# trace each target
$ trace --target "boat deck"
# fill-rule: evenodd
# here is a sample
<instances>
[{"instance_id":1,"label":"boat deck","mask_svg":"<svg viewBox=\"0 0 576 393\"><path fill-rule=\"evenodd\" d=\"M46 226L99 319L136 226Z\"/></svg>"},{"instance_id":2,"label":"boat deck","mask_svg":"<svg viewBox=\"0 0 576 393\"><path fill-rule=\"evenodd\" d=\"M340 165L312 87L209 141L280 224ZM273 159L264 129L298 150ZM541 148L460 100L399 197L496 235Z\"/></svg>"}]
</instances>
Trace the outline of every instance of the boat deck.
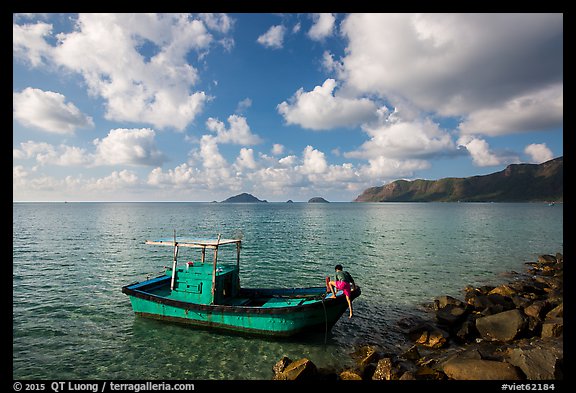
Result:
<instances>
[{"instance_id":1,"label":"boat deck","mask_svg":"<svg viewBox=\"0 0 576 393\"><path fill-rule=\"evenodd\" d=\"M243 307L253 307L270 308L291 307L305 305L315 303L322 300L322 295L326 292L323 287L306 288L305 290L288 288L280 290L252 289L242 289L239 295L230 298L221 303L225 305ZM161 276L133 286L132 288L136 290L140 290L149 294L172 300L187 302L188 300L186 293L170 290L170 276ZM332 293L327 293L324 299L329 299L334 297ZM337 291L336 296L343 296L342 291Z\"/></svg>"}]
</instances>

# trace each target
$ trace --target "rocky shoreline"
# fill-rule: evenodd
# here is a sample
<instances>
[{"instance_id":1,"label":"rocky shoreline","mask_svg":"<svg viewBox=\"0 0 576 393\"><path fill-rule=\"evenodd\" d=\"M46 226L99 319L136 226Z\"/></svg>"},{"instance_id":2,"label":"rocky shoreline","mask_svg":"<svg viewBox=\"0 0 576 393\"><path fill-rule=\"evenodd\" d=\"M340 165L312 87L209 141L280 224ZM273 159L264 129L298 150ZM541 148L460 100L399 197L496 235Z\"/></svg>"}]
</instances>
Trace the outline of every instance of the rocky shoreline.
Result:
<instances>
[{"instance_id":1,"label":"rocky shoreline","mask_svg":"<svg viewBox=\"0 0 576 393\"><path fill-rule=\"evenodd\" d=\"M409 318L397 322L411 343L411 347L400 353L390 353L380 350L377 345L366 345L356 349L351 355L354 360L354 366L340 369L328 370L319 369L309 358L294 360L284 357L273 366L273 380L467 380L557 381L564 380L563 329L563 254L539 255L537 262L526 262L528 269L527 275L513 272L516 278L509 283L497 286L465 287L463 300L448 296L440 296L428 305L430 319Z\"/></svg>"}]
</instances>

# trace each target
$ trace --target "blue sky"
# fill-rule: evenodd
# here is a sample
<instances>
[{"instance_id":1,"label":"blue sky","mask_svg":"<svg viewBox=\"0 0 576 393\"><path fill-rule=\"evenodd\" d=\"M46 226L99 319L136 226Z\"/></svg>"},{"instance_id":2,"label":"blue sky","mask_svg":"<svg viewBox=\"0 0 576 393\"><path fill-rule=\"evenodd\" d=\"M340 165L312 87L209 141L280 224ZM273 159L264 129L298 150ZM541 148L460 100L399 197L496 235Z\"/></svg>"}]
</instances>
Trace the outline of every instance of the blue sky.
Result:
<instances>
[{"instance_id":1,"label":"blue sky","mask_svg":"<svg viewBox=\"0 0 576 393\"><path fill-rule=\"evenodd\" d=\"M563 155L563 14L338 14L261 14L13 14L13 201L219 201L245 191L267 201L304 201L319 195L331 201L351 201L365 189L400 179L431 179L480 175L499 171L513 163L540 163Z\"/></svg>"}]
</instances>

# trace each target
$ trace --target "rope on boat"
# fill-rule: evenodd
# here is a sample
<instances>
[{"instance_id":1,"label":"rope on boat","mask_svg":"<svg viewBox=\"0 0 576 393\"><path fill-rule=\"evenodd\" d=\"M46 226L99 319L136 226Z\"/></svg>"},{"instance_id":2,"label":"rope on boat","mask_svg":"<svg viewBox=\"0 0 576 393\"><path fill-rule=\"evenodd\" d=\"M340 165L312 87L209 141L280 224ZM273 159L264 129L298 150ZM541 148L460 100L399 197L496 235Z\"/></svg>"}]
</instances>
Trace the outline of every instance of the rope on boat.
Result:
<instances>
[{"instance_id":1,"label":"rope on boat","mask_svg":"<svg viewBox=\"0 0 576 393\"><path fill-rule=\"evenodd\" d=\"M322 297L322 303L324 311L325 323L325 332L324 343L326 346L327 340L328 327L327 322L327 314L324 301L326 296L326 294L323 294Z\"/></svg>"}]
</instances>

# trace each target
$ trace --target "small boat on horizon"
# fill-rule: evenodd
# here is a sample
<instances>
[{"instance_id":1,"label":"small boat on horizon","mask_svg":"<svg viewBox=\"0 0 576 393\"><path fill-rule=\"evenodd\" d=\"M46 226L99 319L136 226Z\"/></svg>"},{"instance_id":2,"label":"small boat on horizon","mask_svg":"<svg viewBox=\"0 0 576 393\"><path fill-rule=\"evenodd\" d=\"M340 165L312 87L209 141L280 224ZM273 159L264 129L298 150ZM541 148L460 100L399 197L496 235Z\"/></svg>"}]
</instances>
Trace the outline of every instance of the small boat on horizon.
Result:
<instances>
[{"instance_id":1,"label":"small boat on horizon","mask_svg":"<svg viewBox=\"0 0 576 393\"><path fill-rule=\"evenodd\" d=\"M163 275L124 286L121 291L129 296L134 313L139 316L166 321L183 323L205 328L267 336L287 337L312 331L329 331L348 308L347 300L341 290L335 296L327 290L326 286L293 288L243 288L240 284L240 261L241 239L222 239L219 234L218 239L176 239L175 234L173 239L148 240L144 244L168 246L173 248L172 267L167 267ZM200 258L186 262L183 267L178 266L178 253L182 247L200 250ZM226 263L218 261L220 249L226 247L236 248L236 255ZM351 301L359 296L362 290L358 286L351 293ZM211 261L206 260L206 250L213 252Z\"/></svg>"}]
</instances>

